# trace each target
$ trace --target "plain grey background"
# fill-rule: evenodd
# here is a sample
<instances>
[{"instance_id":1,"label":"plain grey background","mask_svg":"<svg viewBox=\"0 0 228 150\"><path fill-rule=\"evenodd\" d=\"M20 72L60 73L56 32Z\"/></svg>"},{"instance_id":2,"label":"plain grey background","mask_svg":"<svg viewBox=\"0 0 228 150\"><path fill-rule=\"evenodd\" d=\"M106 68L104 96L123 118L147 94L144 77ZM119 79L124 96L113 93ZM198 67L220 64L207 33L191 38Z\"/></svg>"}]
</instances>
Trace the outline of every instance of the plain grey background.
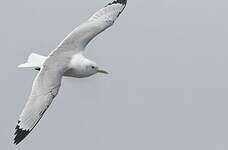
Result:
<instances>
[{"instance_id":1,"label":"plain grey background","mask_svg":"<svg viewBox=\"0 0 228 150\"><path fill-rule=\"evenodd\" d=\"M18 69L17 65L26 61L27 57L32 51L43 55L49 54L66 35L95 12L107 4L110 0L41 0L37 1L33 0L7 1L1 0L0 11L0 47L1 53L0 66L1 70L0 87L1 95L0 108L1 120L0 149L9 150L48 150L52 149L59 150L65 149L70 150L211 150L228 150L228 109L228 73L227 69L228 63L228 20L228 0L129 0L126 8L113 27L109 28L90 43L86 51L87 56L99 64L103 68L109 71L109 75L98 74L92 77L84 79L64 78L60 92L43 118L27 138L17 146L13 145L13 135L17 120L29 95L33 80L37 72L29 69Z\"/></svg>"}]
</instances>

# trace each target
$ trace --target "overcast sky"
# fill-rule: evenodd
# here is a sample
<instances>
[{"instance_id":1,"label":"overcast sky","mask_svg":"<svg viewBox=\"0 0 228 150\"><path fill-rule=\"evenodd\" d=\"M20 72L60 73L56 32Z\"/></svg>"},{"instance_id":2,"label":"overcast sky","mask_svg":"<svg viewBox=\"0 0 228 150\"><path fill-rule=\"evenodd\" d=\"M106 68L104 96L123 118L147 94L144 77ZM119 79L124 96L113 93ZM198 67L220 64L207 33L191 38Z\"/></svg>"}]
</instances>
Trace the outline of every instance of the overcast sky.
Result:
<instances>
[{"instance_id":1,"label":"overcast sky","mask_svg":"<svg viewBox=\"0 0 228 150\"><path fill-rule=\"evenodd\" d=\"M59 150L187 150L228 150L228 144L228 61L228 0L129 0L125 10L113 26L101 34L88 45L85 55L96 62L104 69L110 71L109 75L98 74L92 77L84 79L64 78L62 82L62 86L58 95L37 126L25 140L17 146L12 144L14 130L19 116L29 95L33 80L37 72L29 69L18 69L17 65L26 61L26 58L32 51L47 56L69 32L110 1L106 0L25 0L15 1L11 0L5 1L1 0L0 11L0 47L1 53L0 66L1 70L0 87L1 95L0 108L1 119L0 130L0 150L48 150L52 149Z\"/></svg>"}]
</instances>

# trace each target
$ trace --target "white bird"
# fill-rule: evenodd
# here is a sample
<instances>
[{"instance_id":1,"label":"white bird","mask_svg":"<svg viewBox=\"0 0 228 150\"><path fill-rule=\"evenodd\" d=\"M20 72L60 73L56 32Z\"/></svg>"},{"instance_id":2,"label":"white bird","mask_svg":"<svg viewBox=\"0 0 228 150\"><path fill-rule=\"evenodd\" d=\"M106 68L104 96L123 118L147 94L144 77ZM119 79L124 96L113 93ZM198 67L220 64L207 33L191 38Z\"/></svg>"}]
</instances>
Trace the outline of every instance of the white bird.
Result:
<instances>
[{"instance_id":1,"label":"white bird","mask_svg":"<svg viewBox=\"0 0 228 150\"><path fill-rule=\"evenodd\" d=\"M103 8L98 11L93 15L85 22L76 28L59 44L55 50L50 53L47 57L32 53L29 57L27 63L19 65L18 67L31 67L40 70L33 83L32 89L28 100L19 118L15 133L14 144L18 144L29 134L39 121L42 117L52 102L54 98L58 93L59 89L61 85L62 76L67 76L79 78L87 77L93 75L97 73L103 73L107 74L107 72L99 69L98 65L94 62L86 58L83 54L83 52L89 42L97 35L112 25L124 9L128 0L115 0L107 5Z\"/></svg>"}]
</instances>

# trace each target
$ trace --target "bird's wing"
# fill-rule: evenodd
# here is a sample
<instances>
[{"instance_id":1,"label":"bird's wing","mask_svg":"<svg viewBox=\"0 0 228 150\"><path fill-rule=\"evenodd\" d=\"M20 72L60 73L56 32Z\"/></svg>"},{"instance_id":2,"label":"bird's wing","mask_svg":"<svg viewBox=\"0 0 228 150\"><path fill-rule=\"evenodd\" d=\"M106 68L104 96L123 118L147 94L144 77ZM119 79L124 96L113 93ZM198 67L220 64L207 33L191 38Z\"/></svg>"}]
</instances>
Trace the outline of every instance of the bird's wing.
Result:
<instances>
[{"instance_id":1,"label":"bird's wing","mask_svg":"<svg viewBox=\"0 0 228 150\"><path fill-rule=\"evenodd\" d=\"M98 11L87 20L87 21L80 25L75 29L60 43L56 49L56 51L79 51L84 50L88 43L97 35L112 25L124 9L126 5L127 1L128 0L115 0L107 5L103 8Z\"/></svg>"},{"instance_id":2,"label":"bird's wing","mask_svg":"<svg viewBox=\"0 0 228 150\"><path fill-rule=\"evenodd\" d=\"M27 102L21 114L17 124L15 133L14 144L17 144L21 142L31 131L36 125L42 117L45 112L48 108L56 95L57 95L59 88L61 84L62 74L62 69L56 69L55 65L51 65L51 69L49 63L51 63L53 58L48 57L45 63L41 70L36 77L33 83L33 85L31 93Z\"/></svg>"}]
</instances>

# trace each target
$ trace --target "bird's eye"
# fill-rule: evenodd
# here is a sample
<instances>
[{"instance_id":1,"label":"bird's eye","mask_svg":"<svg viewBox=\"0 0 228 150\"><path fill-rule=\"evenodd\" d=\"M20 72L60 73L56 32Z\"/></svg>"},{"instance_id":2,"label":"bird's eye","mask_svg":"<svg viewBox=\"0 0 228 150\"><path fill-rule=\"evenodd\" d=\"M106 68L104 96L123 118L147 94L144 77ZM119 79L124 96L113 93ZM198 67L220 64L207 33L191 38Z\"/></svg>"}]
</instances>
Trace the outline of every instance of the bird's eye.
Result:
<instances>
[{"instance_id":1,"label":"bird's eye","mask_svg":"<svg viewBox=\"0 0 228 150\"><path fill-rule=\"evenodd\" d=\"M95 66L91 66L92 69L95 69Z\"/></svg>"}]
</instances>

